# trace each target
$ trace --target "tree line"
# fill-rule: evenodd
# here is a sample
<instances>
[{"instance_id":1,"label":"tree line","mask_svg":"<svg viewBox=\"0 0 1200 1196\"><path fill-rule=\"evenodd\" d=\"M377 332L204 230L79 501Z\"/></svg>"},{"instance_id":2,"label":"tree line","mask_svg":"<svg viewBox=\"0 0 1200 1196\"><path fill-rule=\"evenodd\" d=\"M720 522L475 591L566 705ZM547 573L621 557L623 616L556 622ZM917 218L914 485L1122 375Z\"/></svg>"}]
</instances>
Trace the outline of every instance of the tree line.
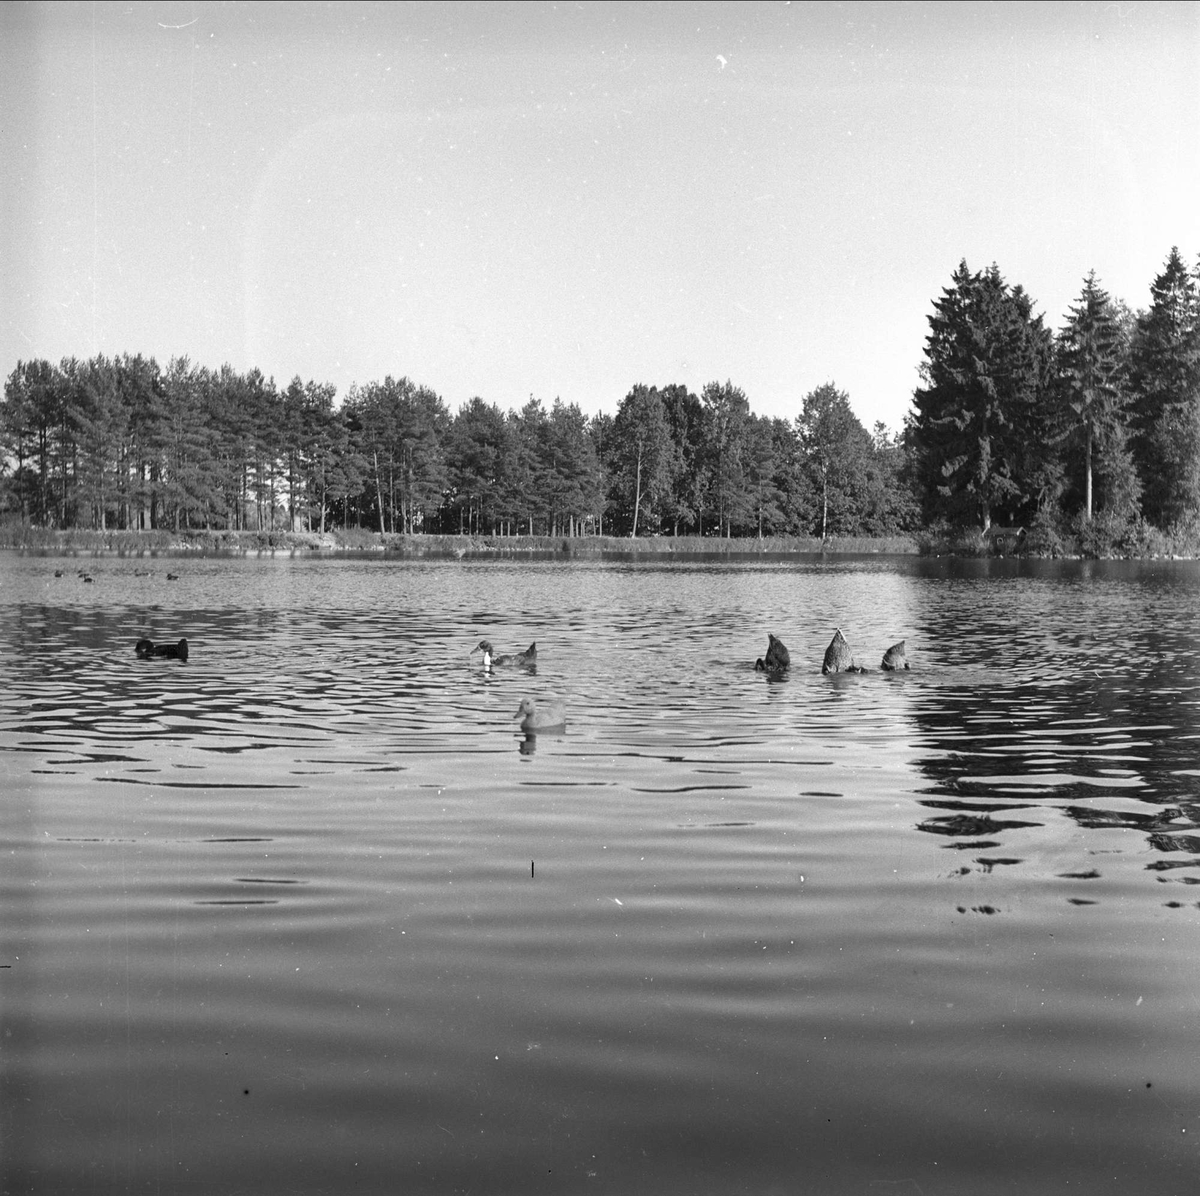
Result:
<instances>
[{"instance_id":1,"label":"tree line","mask_svg":"<svg viewBox=\"0 0 1200 1196\"><path fill-rule=\"evenodd\" d=\"M6 381L0 413L0 510L9 518L49 528L319 531L361 527L386 532L579 535L888 536L933 527L987 532L994 524L1033 529L1047 545L1073 535L1085 550L1116 550L1145 538L1145 527L1200 537L1200 278L1173 248L1152 287L1150 308L1134 313L1089 274L1058 333L1049 331L1024 288L1006 283L997 266L974 272L963 261L933 306L918 385L902 433L864 428L832 381L809 392L793 420L755 415L744 392L730 381L709 383L698 396L682 385L633 385L613 414L585 415L576 404L531 399L518 411L505 412L475 396L453 414L434 390L404 377L352 386L339 405L333 386L295 378L282 390L262 374L135 356L19 362Z\"/></svg>"},{"instance_id":2,"label":"tree line","mask_svg":"<svg viewBox=\"0 0 1200 1196\"><path fill-rule=\"evenodd\" d=\"M577 405L531 399L518 411L505 412L475 396L454 414L432 389L403 378L352 386L339 405L333 387L294 378L283 391L258 371L212 370L176 357L163 370L152 357L20 362L7 379L0 419L4 470L0 478L0 500L9 517L52 528L318 531L357 527L381 531L492 534L888 535L910 527L917 514L903 472L904 448L881 424L870 435L852 413L848 396L830 383L810 393L794 421L755 416L742 390L730 382L709 384L698 397L682 385L632 387L613 415L585 416Z\"/></svg>"},{"instance_id":3,"label":"tree line","mask_svg":"<svg viewBox=\"0 0 1200 1196\"><path fill-rule=\"evenodd\" d=\"M1071 534L1085 551L1130 549L1144 539L1147 526L1196 544L1200 530L1200 268L1190 271L1174 247L1151 287L1150 308L1135 313L1107 293L1092 271L1057 334L1046 328L1024 288L1006 283L997 266L973 273L964 260L934 306L920 379L904 434L914 488L926 525L973 526L985 532L995 523L1035 529L1047 543Z\"/></svg>"}]
</instances>

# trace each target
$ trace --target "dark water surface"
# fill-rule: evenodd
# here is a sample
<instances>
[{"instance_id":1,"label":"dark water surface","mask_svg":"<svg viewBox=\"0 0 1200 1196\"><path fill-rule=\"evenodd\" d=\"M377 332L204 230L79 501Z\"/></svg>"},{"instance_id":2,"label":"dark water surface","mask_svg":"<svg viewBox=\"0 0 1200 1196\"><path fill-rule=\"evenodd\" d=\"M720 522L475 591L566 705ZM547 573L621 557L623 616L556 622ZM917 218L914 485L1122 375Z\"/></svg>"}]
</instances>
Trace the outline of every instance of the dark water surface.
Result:
<instances>
[{"instance_id":1,"label":"dark water surface","mask_svg":"<svg viewBox=\"0 0 1200 1196\"><path fill-rule=\"evenodd\" d=\"M841 560L757 566L258 560L59 560L0 555L0 966L4 1193L913 1193L1196 1193L1200 1172L1200 565ZM836 625L871 666L893 640L907 639L911 673L821 677L819 659ZM525 742L512 715L523 695L568 703L566 734ZM538 672L484 675L470 649L485 635L503 652L538 642ZM772 630L790 646L794 671L782 682L752 672ZM187 636L188 663L136 660L134 641Z\"/></svg>"}]
</instances>

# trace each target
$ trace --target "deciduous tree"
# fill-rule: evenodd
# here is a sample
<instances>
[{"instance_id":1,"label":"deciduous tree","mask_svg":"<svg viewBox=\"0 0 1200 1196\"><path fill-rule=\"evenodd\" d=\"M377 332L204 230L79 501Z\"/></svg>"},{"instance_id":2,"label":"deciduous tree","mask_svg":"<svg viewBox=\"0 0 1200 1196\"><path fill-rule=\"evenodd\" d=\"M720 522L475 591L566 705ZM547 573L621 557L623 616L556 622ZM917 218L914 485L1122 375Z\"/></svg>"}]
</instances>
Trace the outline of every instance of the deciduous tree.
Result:
<instances>
[{"instance_id":1,"label":"deciduous tree","mask_svg":"<svg viewBox=\"0 0 1200 1196\"><path fill-rule=\"evenodd\" d=\"M831 382L812 390L805 398L795 425L819 507L814 529L823 540L836 533L844 534L859 530L872 448L871 438L851 409L848 396Z\"/></svg>"},{"instance_id":2,"label":"deciduous tree","mask_svg":"<svg viewBox=\"0 0 1200 1196\"><path fill-rule=\"evenodd\" d=\"M614 420L613 437L616 443L614 458L617 468L615 480L624 510L631 516L630 536L637 537L639 524L645 512L647 524L651 525L658 516L658 506L669 491L674 465L675 449L659 390L640 384L632 388L622 401Z\"/></svg>"},{"instance_id":3,"label":"deciduous tree","mask_svg":"<svg viewBox=\"0 0 1200 1196\"><path fill-rule=\"evenodd\" d=\"M728 381L724 385L713 381L704 387L701 397L704 413L704 441L710 481L711 499L717 515L718 532L730 536L734 523L740 523L750 517L751 499L746 481L744 455L746 427L749 416L749 404L743 391Z\"/></svg>"}]
</instances>

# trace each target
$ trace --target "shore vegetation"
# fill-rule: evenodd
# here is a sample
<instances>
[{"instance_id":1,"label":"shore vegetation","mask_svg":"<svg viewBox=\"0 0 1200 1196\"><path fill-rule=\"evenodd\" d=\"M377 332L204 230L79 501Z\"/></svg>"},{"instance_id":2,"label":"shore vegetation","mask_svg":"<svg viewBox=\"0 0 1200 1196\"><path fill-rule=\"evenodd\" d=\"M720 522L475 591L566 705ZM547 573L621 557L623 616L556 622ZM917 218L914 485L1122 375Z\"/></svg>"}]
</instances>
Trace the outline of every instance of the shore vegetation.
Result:
<instances>
[{"instance_id":1,"label":"shore vegetation","mask_svg":"<svg viewBox=\"0 0 1200 1196\"><path fill-rule=\"evenodd\" d=\"M332 385L296 377L281 387L261 373L137 355L20 361L7 376L0 408L0 543L33 550L145 552L206 551L591 552L693 553L846 551L848 545L904 545L867 551L1108 556L1195 555L1200 551L1200 276L1173 247L1150 289L1150 307L1136 313L1108 294L1093 271L1055 333L1022 287L1006 281L997 265L975 272L963 260L932 307L920 375L902 430L863 427L845 391L827 381L800 398L793 419L756 415L745 392L731 380L710 382L698 395L679 383L633 385L611 414L586 415L575 403L531 397L520 410L507 412L475 395L453 412L433 388L402 375L351 387L340 403Z\"/></svg>"}]
</instances>

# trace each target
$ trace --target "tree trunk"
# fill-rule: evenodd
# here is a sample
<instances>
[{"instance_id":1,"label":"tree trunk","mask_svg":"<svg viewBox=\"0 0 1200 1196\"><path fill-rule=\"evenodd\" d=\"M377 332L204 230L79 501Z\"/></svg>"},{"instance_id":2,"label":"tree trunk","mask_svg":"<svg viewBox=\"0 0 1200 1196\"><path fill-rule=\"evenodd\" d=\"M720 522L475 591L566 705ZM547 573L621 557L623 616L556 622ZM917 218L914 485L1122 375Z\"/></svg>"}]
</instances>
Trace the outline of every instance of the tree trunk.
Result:
<instances>
[{"instance_id":1,"label":"tree trunk","mask_svg":"<svg viewBox=\"0 0 1200 1196\"><path fill-rule=\"evenodd\" d=\"M635 505L633 523L631 534L631 538L636 538L640 506L640 479L642 459L642 453L639 447L637 459L635 486Z\"/></svg>"},{"instance_id":2,"label":"tree trunk","mask_svg":"<svg viewBox=\"0 0 1200 1196\"><path fill-rule=\"evenodd\" d=\"M382 495L379 472L379 468L377 451L373 454L374 458L377 499L380 521L380 529L381 533L385 532L386 528L384 520L384 510L382 504Z\"/></svg>"},{"instance_id":3,"label":"tree trunk","mask_svg":"<svg viewBox=\"0 0 1200 1196\"><path fill-rule=\"evenodd\" d=\"M1085 522L1091 522L1093 510L1093 480L1092 469L1093 429L1090 420L1087 425L1085 461L1086 475L1086 507Z\"/></svg>"}]
</instances>

